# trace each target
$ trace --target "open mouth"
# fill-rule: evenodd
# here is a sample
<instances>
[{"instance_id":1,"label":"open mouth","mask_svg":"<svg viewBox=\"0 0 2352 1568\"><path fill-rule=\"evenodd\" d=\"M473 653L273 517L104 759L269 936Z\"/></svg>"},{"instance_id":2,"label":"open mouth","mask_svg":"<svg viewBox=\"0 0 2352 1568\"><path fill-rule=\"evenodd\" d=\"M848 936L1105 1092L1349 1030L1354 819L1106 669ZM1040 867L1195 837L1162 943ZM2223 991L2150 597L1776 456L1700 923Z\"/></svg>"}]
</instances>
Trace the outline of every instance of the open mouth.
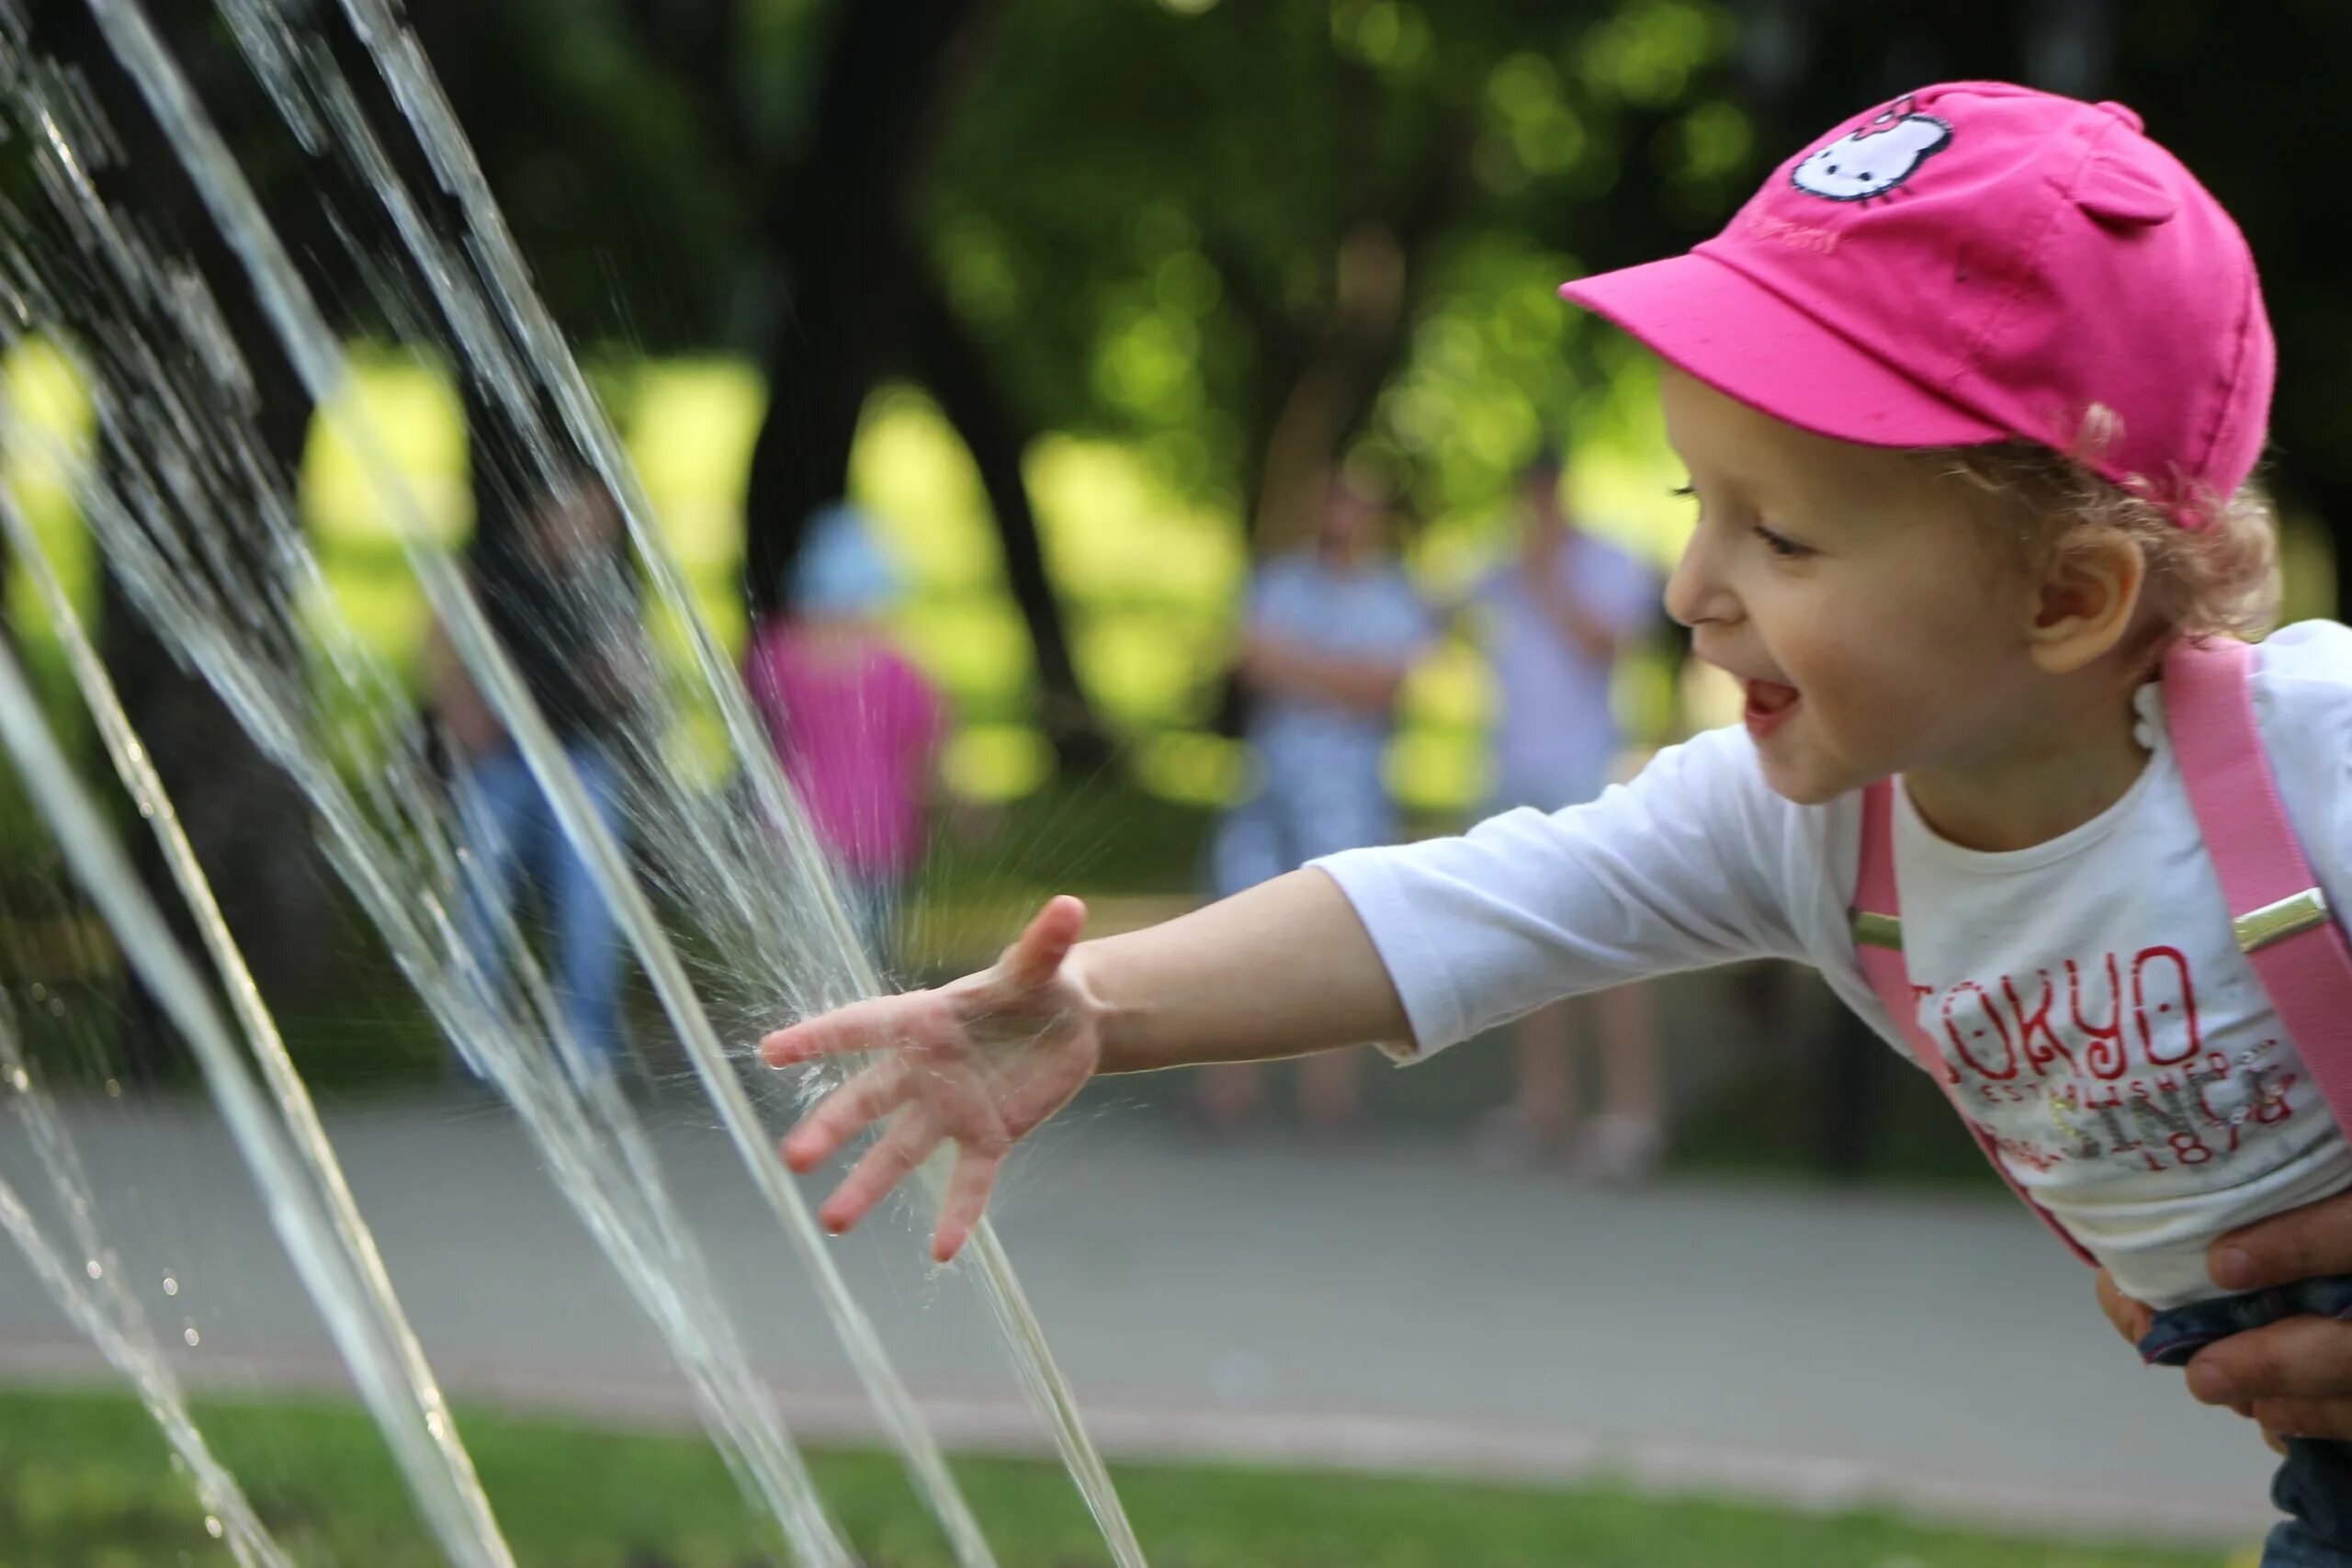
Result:
<instances>
[{"instance_id":1,"label":"open mouth","mask_svg":"<svg viewBox=\"0 0 2352 1568\"><path fill-rule=\"evenodd\" d=\"M1749 680L1743 682L1746 697L1744 721L1752 737L1760 739L1781 727L1795 711L1801 701L1801 694L1796 688L1778 682L1759 680Z\"/></svg>"}]
</instances>

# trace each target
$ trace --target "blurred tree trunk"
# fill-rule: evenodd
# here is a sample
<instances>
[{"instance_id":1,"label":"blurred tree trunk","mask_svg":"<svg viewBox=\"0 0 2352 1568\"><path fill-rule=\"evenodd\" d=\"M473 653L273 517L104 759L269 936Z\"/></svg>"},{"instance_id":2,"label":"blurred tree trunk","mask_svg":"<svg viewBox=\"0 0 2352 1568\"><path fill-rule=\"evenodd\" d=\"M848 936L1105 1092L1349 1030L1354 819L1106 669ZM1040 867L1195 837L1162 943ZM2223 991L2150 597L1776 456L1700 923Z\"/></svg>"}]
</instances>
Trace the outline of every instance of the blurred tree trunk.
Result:
<instances>
[{"instance_id":1,"label":"blurred tree trunk","mask_svg":"<svg viewBox=\"0 0 2352 1568\"><path fill-rule=\"evenodd\" d=\"M2331 535L2335 570L2335 600L2334 613L2337 619L2352 618L2352 513L2339 511L2332 514L2334 520ZM2352 493L2340 498L2346 505L2352 505Z\"/></svg>"},{"instance_id":2,"label":"blurred tree trunk","mask_svg":"<svg viewBox=\"0 0 2352 1568\"><path fill-rule=\"evenodd\" d=\"M230 928L265 996L276 1004L311 1001L326 994L333 977L333 897L321 863L307 804L291 778L260 751L204 679L186 668L134 606L110 570L105 577L100 634L103 654L126 710L168 793ZM266 462L290 486L307 430L310 407L287 374L260 409ZM125 827L135 863L190 951L196 950L196 931L153 836L139 823ZM179 1051L159 1012L141 994L126 1039L135 1075L166 1076ZM111 438L102 446L101 462L113 468ZM245 338L248 360L257 359L254 340Z\"/></svg>"},{"instance_id":3,"label":"blurred tree trunk","mask_svg":"<svg viewBox=\"0 0 2352 1568\"><path fill-rule=\"evenodd\" d=\"M1338 238L1330 259L1329 304L1313 317L1284 309L1255 283L1243 254L1212 242L1210 248L1229 295L1250 319L1254 340L1265 346L1256 430L1244 476L1245 516L1253 559L1298 547L1313 535L1323 487L1353 434L1361 428L1402 357L1430 266L1430 251L1467 194L1467 162L1475 128L1460 119L1441 129L1411 181L1397 190L1361 187L1350 197L1353 216ZM1342 71L1349 127L1359 142L1369 145L1379 108L1374 84L1359 67L1336 66ZM1209 726L1216 733L1238 739L1248 728L1250 700L1244 683L1229 672L1222 683ZM1347 157L1350 172L1370 166L1370 157Z\"/></svg>"},{"instance_id":4,"label":"blurred tree trunk","mask_svg":"<svg viewBox=\"0 0 2352 1568\"><path fill-rule=\"evenodd\" d=\"M765 360L771 403L755 446L747 500L746 587L754 606L775 605L810 512L843 494L857 420L874 386L904 359L910 262L906 211L960 44L993 13L989 0L903 0L893 6L837 6L810 130L793 165L779 178L762 228L775 265L778 312Z\"/></svg>"},{"instance_id":5,"label":"blurred tree trunk","mask_svg":"<svg viewBox=\"0 0 2352 1568\"><path fill-rule=\"evenodd\" d=\"M1380 368L1390 361L1404 321L1410 263L1393 226L1367 220L1342 237L1332 261L1333 304L1314 347L1281 396L1262 439L1250 518L1252 554L1260 558L1298 546L1313 533L1323 485L1339 457L1345 436L1363 420L1378 390Z\"/></svg>"},{"instance_id":6,"label":"blurred tree trunk","mask_svg":"<svg viewBox=\"0 0 2352 1568\"><path fill-rule=\"evenodd\" d=\"M1272 420L1263 434L1250 518L1254 553L1262 556L1296 544L1312 530L1323 481L1396 367L1430 272L1430 246L1457 215L1469 187L1468 162L1476 127L1459 116L1438 127L1407 176L1385 183L1374 177L1385 106L1381 84L1371 71L1335 54L1330 62L1338 89L1340 157L1333 175L1343 190L1343 205L1328 266L1328 302L1315 318L1276 329L1275 339L1309 346L1293 361L1294 377L1271 403Z\"/></svg>"},{"instance_id":7,"label":"blurred tree trunk","mask_svg":"<svg viewBox=\"0 0 2352 1568\"><path fill-rule=\"evenodd\" d=\"M1034 433L1023 426L998 389L984 355L937 288L922 283L910 307L914 369L972 453L997 524L1010 591L1032 630L1047 733L1065 768L1091 769L1109 760L1106 736L1082 694L1022 468Z\"/></svg>"},{"instance_id":8,"label":"blurred tree trunk","mask_svg":"<svg viewBox=\"0 0 2352 1568\"><path fill-rule=\"evenodd\" d=\"M974 456L1002 545L1010 589L1032 637L1047 731L1065 766L1087 766L1102 757L1102 728L1077 678L1061 606L1046 568L1022 467L1030 434L1008 407L981 355L935 292L910 234L908 210L925 156L998 8L992 0L910 0L899 6L844 5L836 22L811 132L768 218L771 251L779 260L780 310L765 361L770 404L754 446L746 499L745 592L757 611L779 605L810 513L844 495L851 451L867 398L887 377L904 372L926 383Z\"/></svg>"},{"instance_id":9,"label":"blurred tree trunk","mask_svg":"<svg viewBox=\"0 0 2352 1568\"><path fill-rule=\"evenodd\" d=\"M103 578L98 639L107 665L260 987L274 1002L317 998L326 990L334 930L330 896L306 809L293 782L260 752L203 680L182 667L109 571ZM80 5L43 5L28 14L30 48L81 70L124 151L123 164L97 175L108 198L187 251L207 280L253 377L257 399L251 411L270 481L291 490L308 426L310 405L229 252L213 229L171 149ZM177 1063L179 1047L150 998L135 988L125 1043L134 1077L164 1075ZM151 834L133 819L125 824L134 862L184 942L194 947L195 930ZM171 43L202 91L207 73L235 66L221 60L200 15L162 18ZM134 431L101 430L98 459L102 482L120 475Z\"/></svg>"},{"instance_id":10,"label":"blurred tree trunk","mask_svg":"<svg viewBox=\"0 0 2352 1568\"><path fill-rule=\"evenodd\" d=\"M2318 520L2329 537L2334 570L2332 586L2335 596L2332 614L2338 620L2352 619L2352 476L2341 472L2335 464L2314 463L2301 468L2286 468L2277 481L2281 502Z\"/></svg>"}]
</instances>

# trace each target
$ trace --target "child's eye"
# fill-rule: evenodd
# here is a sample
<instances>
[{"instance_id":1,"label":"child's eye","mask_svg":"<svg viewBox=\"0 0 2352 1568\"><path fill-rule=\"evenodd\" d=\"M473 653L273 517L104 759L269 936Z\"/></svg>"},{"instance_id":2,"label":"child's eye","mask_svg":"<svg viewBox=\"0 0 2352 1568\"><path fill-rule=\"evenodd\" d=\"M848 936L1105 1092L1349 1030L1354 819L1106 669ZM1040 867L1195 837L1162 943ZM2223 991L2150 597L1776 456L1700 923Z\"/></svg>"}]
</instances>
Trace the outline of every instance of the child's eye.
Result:
<instances>
[{"instance_id":1,"label":"child's eye","mask_svg":"<svg viewBox=\"0 0 2352 1568\"><path fill-rule=\"evenodd\" d=\"M1685 483L1669 489L1668 495L1679 499L1696 499L1695 486Z\"/></svg>"},{"instance_id":2,"label":"child's eye","mask_svg":"<svg viewBox=\"0 0 2352 1568\"><path fill-rule=\"evenodd\" d=\"M1776 557L1786 559L1797 559L1808 557L1815 552L1808 547L1788 538L1761 524L1753 525L1753 532Z\"/></svg>"}]
</instances>

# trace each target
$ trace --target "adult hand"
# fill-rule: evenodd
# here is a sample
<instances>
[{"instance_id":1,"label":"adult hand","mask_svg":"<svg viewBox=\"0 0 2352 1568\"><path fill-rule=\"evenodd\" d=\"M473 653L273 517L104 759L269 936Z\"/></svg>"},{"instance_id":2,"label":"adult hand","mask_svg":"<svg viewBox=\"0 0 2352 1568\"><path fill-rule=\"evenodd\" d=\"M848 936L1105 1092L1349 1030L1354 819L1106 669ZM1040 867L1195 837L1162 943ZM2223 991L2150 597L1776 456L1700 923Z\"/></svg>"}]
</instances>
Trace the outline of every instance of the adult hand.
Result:
<instances>
[{"instance_id":1,"label":"adult hand","mask_svg":"<svg viewBox=\"0 0 2352 1568\"><path fill-rule=\"evenodd\" d=\"M942 1264L953 1258L978 1220L1008 1149L1070 1100L1100 1065L1101 1008L1069 958L1086 920L1085 906L1072 897L1050 900L993 967L941 987L859 1002L768 1035L761 1043L763 1060L776 1067L870 1051L876 1057L808 1111L782 1143L783 1157L795 1171L806 1173L839 1150L865 1127L888 1117L889 1126L823 1203L819 1218L837 1235L855 1225L944 1141L956 1144L956 1157L933 1237L933 1257Z\"/></svg>"},{"instance_id":2,"label":"adult hand","mask_svg":"<svg viewBox=\"0 0 2352 1568\"><path fill-rule=\"evenodd\" d=\"M2152 1326L2154 1313L2146 1304L2121 1292L2108 1270L2101 1269L2098 1273L2096 1286L2099 1305L2110 1323L2126 1341L2136 1346Z\"/></svg>"},{"instance_id":3,"label":"adult hand","mask_svg":"<svg viewBox=\"0 0 2352 1568\"><path fill-rule=\"evenodd\" d=\"M2107 1270L2100 1269L2095 1284L2101 1309L2119 1334L2136 1348L2153 1325L2155 1312L2144 1303L2123 1293ZM2265 1427L2263 1434L2265 1440L2276 1452L2285 1453L2282 1441L2276 1433ZM2232 1404L2240 1416L2253 1416L2252 1407L2239 1402Z\"/></svg>"},{"instance_id":4,"label":"adult hand","mask_svg":"<svg viewBox=\"0 0 2352 1568\"><path fill-rule=\"evenodd\" d=\"M2352 1439L2352 1324L2304 1314L2219 1341L2198 1354L2187 1369L2189 1391L2203 1403L2232 1406L2258 1421L2269 1435ZM2345 1192L2229 1233L2212 1244L2208 1267L2219 1286L2235 1293L2324 1276L2352 1273L2352 1192Z\"/></svg>"}]
</instances>

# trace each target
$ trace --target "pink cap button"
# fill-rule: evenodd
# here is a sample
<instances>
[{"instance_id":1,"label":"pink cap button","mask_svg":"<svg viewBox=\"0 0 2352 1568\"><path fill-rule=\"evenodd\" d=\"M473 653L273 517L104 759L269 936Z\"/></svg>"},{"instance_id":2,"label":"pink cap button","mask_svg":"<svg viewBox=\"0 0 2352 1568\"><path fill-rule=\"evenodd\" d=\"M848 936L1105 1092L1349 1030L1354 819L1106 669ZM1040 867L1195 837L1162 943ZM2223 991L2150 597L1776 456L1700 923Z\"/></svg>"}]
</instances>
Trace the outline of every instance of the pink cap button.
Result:
<instances>
[{"instance_id":1,"label":"pink cap button","mask_svg":"<svg viewBox=\"0 0 2352 1568\"><path fill-rule=\"evenodd\" d=\"M2120 159L2102 155L2092 158L2075 190L2075 200L2080 208L2096 218L2113 224L2152 226L2170 220L2180 209L2176 196L2150 173Z\"/></svg>"}]
</instances>

